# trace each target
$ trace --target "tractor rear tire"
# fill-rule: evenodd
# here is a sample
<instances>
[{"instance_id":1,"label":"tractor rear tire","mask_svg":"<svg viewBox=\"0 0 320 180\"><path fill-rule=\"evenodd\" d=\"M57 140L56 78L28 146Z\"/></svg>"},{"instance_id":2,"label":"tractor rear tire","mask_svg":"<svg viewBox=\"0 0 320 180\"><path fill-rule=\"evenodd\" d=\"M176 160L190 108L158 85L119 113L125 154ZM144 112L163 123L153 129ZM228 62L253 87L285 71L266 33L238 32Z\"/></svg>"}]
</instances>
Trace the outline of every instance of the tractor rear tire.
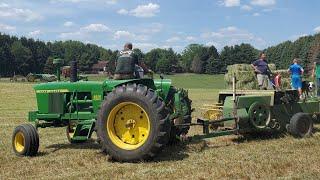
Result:
<instances>
[{"instance_id":1,"label":"tractor rear tire","mask_svg":"<svg viewBox=\"0 0 320 180\"><path fill-rule=\"evenodd\" d=\"M312 135L313 131L313 121L309 115L309 114L299 112L301 113L297 113L291 118L289 126L289 133L295 137L298 138L310 137Z\"/></svg>"},{"instance_id":2,"label":"tractor rear tire","mask_svg":"<svg viewBox=\"0 0 320 180\"><path fill-rule=\"evenodd\" d=\"M13 132L12 141L13 150L17 156L34 156L38 153L39 143L39 137L38 133L36 129L33 125L29 124L24 124L16 127Z\"/></svg>"},{"instance_id":3,"label":"tractor rear tire","mask_svg":"<svg viewBox=\"0 0 320 180\"><path fill-rule=\"evenodd\" d=\"M143 85L130 84L117 87L110 93L106 96L101 106L97 121L97 135L101 142L102 150L111 156L115 160L123 162L134 162L151 159L168 143L170 130L171 126L169 120L169 115L166 109L163 101L159 98L154 90L150 89Z\"/></svg>"}]
</instances>

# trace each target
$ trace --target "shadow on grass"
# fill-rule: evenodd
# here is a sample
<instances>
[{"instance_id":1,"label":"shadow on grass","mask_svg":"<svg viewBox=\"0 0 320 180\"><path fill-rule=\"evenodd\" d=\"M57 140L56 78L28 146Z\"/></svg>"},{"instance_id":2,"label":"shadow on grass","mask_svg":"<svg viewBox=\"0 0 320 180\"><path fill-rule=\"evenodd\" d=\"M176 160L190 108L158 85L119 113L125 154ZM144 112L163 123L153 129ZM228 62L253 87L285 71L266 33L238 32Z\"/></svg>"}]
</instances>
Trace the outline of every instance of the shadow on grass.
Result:
<instances>
[{"instance_id":1,"label":"shadow on grass","mask_svg":"<svg viewBox=\"0 0 320 180\"><path fill-rule=\"evenodd\" d=\"M161 153L154 158L154 161L160 162L169 161L180 161L188 157L190 157L189 156L186 151L186 144L179 142L177 142L177 143L169 145L166 146Z\"/></svg>"},{"instance_id":2,"label":"shadow on grass","mask_svg":"<svg viewBox=\"0 0 320 180\"><path fill-rule=\"evenodd\" d=\"M320 132L320 128L316 127L314 127L313 132L314 133Z\"/></svg>"},{"instance_id":3,"label":"shadow on grass","mask_svg":"<svg viewBox=\"0 0 320 180\"><path fill-rule=\"evenodd\" d=\"M46 147L48 149L53 149L52 152L54 152L58 151L62 149L101 149L101 147L97 142L96 144L95 140L89 140L83 143L73 143L57 144L53 144Z\"/></svg>"},{"instance_id":4,"label":"shadow on grass","mask_svg":"<svg viewBox=\"0 0 320 180\"><path fill-rule=\"evenodd\" d=\"M45 156L49 154L48 152L38 152L36 156L39 157Z\"/></svg>"},{"instance_id":5,"label":"shadow on grass","mask_svg":"<svg viewBox=\"0 0 320 180\"><path fill-rule=\"evenodd\" d=\"M242 134L244 135L239 135L237 138L233 139L233 142L238 143L243 143L255 141L262 141L276 139L282 138L286 136L287 134L279 132L251 132L253 133Z\"/></svg>"},{"instance_id":6,"label":"shadow on grass","mask_svg":"<svg viewBox=\"0 0 320 180\"><path fill-rule=\"evenodd\" d=\"M283 133L269 132L260 132L258 133L250 133L230 138L227 143L220 143L216 144L212 143L200 138L194 138L190 137L187 141L183 142L176 142L172 144L165 146L163 150L150 161L152 162L180 161L184 159L189 157L189 153L199 153L206 149L219 148L235 145L242 143L245 143L255 141L262 141L274 139L278 139L287 136ZM101 149L101 146L93 140L89 140L84 143L78 143L70 144L72 143L59 144L55 144L47 146L48 149L53 149L52 152L58 151L62 149ZM320 131L320 128L315 128L315 131ZM110 158L108 161L113 162L114 160ZM45 153L40 156L44 156L49 153ZM101 151L100 153L105 153ZM149 160L145 162L150 162Z\"/></svg>"}]
</instances>

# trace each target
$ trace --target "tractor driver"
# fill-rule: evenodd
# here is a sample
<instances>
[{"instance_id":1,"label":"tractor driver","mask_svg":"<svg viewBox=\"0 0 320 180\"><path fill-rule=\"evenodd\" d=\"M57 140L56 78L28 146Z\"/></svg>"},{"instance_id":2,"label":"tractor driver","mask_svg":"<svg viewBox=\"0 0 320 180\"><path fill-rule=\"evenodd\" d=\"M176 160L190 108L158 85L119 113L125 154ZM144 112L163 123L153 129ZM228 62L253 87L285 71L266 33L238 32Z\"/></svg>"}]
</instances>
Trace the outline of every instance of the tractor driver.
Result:
<instances>
[{"instance_id":1,"label":"tractor driver","mask_svg":"<svg viewBox=\"0 0 320 180\"><path fill-rule=\"evenodd\" d=\"M127 79L141 78L136 76L136 65L142 67L143 71L148 73L153 71L148 69L144 63L139 61L139 60L138 56L134 53L132 49L133 47L132 43L126 43L124 46L124 50L123 50L118 53L118 57L116 61L116 67L115 72L114 79L118 80Z\"/></svg>"}]
</instances>

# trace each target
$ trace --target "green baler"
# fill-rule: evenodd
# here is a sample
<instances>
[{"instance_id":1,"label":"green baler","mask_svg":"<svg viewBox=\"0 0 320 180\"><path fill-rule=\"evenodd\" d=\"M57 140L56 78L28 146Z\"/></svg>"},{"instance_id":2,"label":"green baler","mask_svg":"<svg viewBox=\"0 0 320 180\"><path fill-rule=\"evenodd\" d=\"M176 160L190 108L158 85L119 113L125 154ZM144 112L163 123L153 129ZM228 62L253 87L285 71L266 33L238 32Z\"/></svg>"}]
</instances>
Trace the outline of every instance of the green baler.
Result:
<instances>
[{"instance_id":1,"label":"green baler","mask_svg":"<svg viewBox=\"0 0 320 180\"><path fill-rule=\"evenodd\" d=\"M242 90L236 91L228 90L219 92L219 102L211 107L205 114L205 119L198 119L196 123L190 125L202 125L204 134L199 137L205 138L231 134L246 134L256 132L268 131L275 132L287 132L298 138L309 137L313 131L313 122L318 119L319 115L320 105L318 98L314 97L313 98L309 97L303 100L300 100L298 91L294 90L274 91L276 90Z\"/></svg>"}]
</instances>

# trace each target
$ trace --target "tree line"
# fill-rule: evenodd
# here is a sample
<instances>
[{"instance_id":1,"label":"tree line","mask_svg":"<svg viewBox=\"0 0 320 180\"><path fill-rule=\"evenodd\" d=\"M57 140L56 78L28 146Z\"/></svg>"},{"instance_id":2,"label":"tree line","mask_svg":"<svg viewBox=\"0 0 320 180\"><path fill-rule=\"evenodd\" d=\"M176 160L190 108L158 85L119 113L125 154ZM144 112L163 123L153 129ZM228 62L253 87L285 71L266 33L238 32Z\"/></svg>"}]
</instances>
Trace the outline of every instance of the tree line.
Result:
<instances>
[{"instance_id":1,"label":"tree line","mask_svg":"<svg viewBox=\"0 0 320 180\"><path fill-rule=\"evenodd\" d=\"M19 38L0 33L0 76L12 76L15 74L25 75L29 73L53 73L54 69L52 62L54 58L61 58L65 60L65 65L68 65L70 61L77 59L80 71L85 72L90 72L92 65L100 61L109 61L108 71L114 72L114 63L117 57L118 51L103 48L93 44L87 44L77 41L65 41L45 42L24 37ZM167 73L180 73L187 72L213 74L218 74L225 73L228 65L239 63L250 63L258 58L259 50L255 49L251 44L243 44L231 46L225 46L219 53L215 46L206 46L199 44L190 44L180 53L175 52L172 48L167 49L155 48L144 54L140 49L134 49L140 60L144 61L146 65L156 72ZM293 58L299 58L302 64L306 69L310 69L311 65L320 54L320 34L301 37L294 41L286 41L277 45L265 49L269 62L277 64L277 68L286 68L290 65Z\"/></svg>"}]
</instances>

